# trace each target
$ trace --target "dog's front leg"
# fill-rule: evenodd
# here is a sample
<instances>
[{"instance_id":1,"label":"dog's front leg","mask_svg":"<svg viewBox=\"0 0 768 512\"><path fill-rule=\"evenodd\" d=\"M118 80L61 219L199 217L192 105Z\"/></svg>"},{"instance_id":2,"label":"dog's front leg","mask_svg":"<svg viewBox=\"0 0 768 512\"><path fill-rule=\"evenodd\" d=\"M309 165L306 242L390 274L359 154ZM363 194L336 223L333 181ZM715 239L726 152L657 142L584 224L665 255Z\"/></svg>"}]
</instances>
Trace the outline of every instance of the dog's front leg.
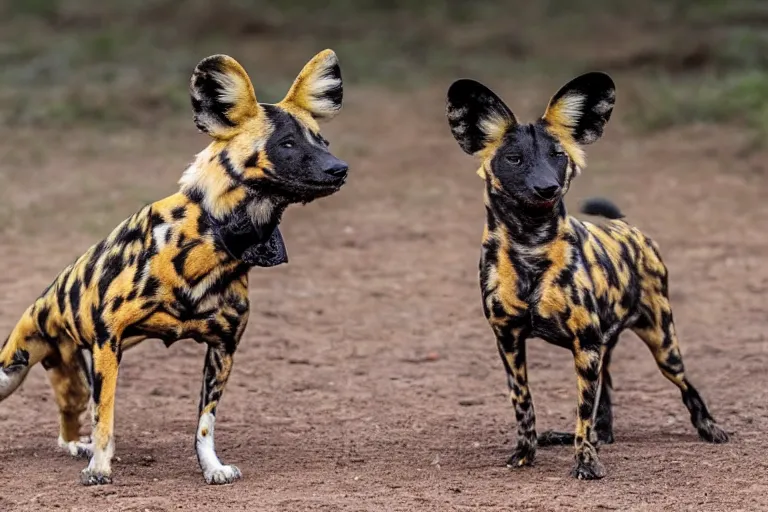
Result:
<instances>
[{"instance_id":1,"label":"dog's front leg","mask_svg":"<svg viewBox=\"0 0 768 512\"><path fill-rule=\"evenodd\" d=\"M517 447L506 463L508 467L518 467L532 464L535 457L537 442L534 408L527 381L527 367L525 338L520 329L510 329L505 326L499 326L495 328L499 352L506 371L510 400L514 404L517 426Z\"/></svg>"},{"instance_id":2,"label":"dog's front leg","mask_svg":"<svg viewBox=\"0 0 768 512\"><path fill-rule=\"evenodd\" d=\"M573 349L578 388L577 424L574 439L576 454L575 465L571 474L578 479L590 480L602 478L605 474L605 468L599 460L595 443L596 439L592 432L594 419L594 412L600 391L599 378L601 363L601 348L602 338L599 327L590 324L582 328L574 342Z\"/></svg>"},{"instance_id":3,"label":"dog's front leg","mask_svg":"<svg viewBox=\"0 0 768 512\"><path fill-rule=\"evenodd\" d=\"M198 460L206 482L210 484L225 484L233 482L242 476L240 471L235 465L223 465L216 454L214 440L214 429L216 416L216 408L224 390L232 368L235 343L210 343L207 352L204 366L201 399L199 409L199 418L195 444Z\"/></svg>"},{"instance_id":4,"label":"dog's front leg","mask_svg":"<svg viewBox=\"0 0 768 512\"><path fill-rule=\"evenodd\" d=\"M114 452L114 404L118 373L118 362L119 341L105 339L95 342L93 348L92 389L93 411L92 445L93 453L87 468L82 471L81 482L85 485L97 485L111 483L111 462Z\"/></svg>"}]
</instances>

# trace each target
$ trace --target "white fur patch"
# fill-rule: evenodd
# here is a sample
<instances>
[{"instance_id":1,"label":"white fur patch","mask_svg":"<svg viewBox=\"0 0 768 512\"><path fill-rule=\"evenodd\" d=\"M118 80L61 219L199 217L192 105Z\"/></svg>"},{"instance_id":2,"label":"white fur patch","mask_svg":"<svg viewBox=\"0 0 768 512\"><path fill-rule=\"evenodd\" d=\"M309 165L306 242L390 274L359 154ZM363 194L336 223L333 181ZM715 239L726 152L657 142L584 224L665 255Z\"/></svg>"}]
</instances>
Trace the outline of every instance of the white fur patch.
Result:
<instances>
[{"instance_id":1,"label":"white fur patch","mask_svg":"<svg viewBox=\"0 0 768 512\"><path fill-rule=\"evenodd\" d=\"M198 183L200 171L198 165L196 165L200 157L200 155L208 151L205 150L195 156L195 161L190 164L183 172L181 177L178 182L182 190L190 190Z\"/></svg>"},{"instance_id":2,"label":"white fur patch","mask_svg":"<svg viewBox=\"0 0 768 512\"><path fill-rule=\"evenodd\" d=\"M563 192L563 196L567 192L570 186L571 181L574 170L574 167L571 162L569 162L566 168L565 181L564 179L565 186Z\"/></svg>"},{"instance_id":3,"label":"white fur patch","mask_svg":"<svg viewBox=\"0 0 768 512\"><path fill-rule=\"evenodd\" d=\"M458 138L462 137L466 134L467 130L467 126L468 127L466 123L459 123L461 124L457 124L452 127L452 131L454 135L454 137Z\"/></svg>"},{"instance_id":4,"label":"white fur patch","mask_svg":"<svg viewBox=\"0 0 768 512\"><path fill-rule=\"evenodd\" d=\"M448 120L454 122L459 121L465 117L469 113L469 108L465 106L460 108L450 108L447 112L447 116Z\"/></svg>"},{"instance_id":5,"label":"white fur patch","mask_svg":"<svg viewBox=\"0 0 768 512\"><path fill-rule=\"evenodd\" d=\"M485 137L486 142L497 141L501 140L509 126L510 122L508 118L497 112L493 112L489 115L479 120L479 127Z\"/></svg>"},{"instance_id":6,"label":"white fur patch","mask_svg":"<svg viewBox=\"0 0 768 512\"><path fill-rule=\"evenodd\" d=\"M582 144L588 144L593 142L597 140L599 137L598 133L594 130L584 130L581 138L582 142Z\"/></svg>"},{"instance_id":7,"label":"white fur patch","mask_svg":"<svg viewBox=\"0 0 768 512\"><path fill-rule=\"evenodd\" d=\"M563 97L558 100L558 110L564 118L567 118L570 127L575 127L578 123L583 114L583 107L586 100L586 96L576 93L572 93Z\"/></svg>"},{"instance_id":8,"label":"white fur patch","mask_svg":"<svg viewBox=\"0 0 768 512\"><path fill-rule=\"evenodd\" d=\"M84 473L109 476L111 473L111 461L115 451L114 438L110 436L106 447L102 450L98 449L95 445L92 445L93 453L88 466L83 472Z\"/></svg>"},{"instance_id":9,"label":"white fur patch","mask_svg":"<svg viewBox=\"0 0 768 512\"><path fill-rule=\"evenodd\" d=\"M206 413L200 416L196 437L196 449L199 462L205 478L206 482L210 484L221 484L230 483L242 477L240 470L236 467L231 465L222 465L215 452L214 437L214 432L215 416L209 413Z\"/></svg>"},{"instance_id":10,"label":"white fur patch","mask_svg":"<svg viewBox=\"0 0 768 512\"><path fill-rule=\"evenodd\" d=\"M325 148L325 146L317 140L313 134L309 129L305 127L303 130L304 135L306 140L312 145L316 147Z\"/></svg>"},{"instance_id":11,"label":"white fur patch","mask_svg":"<svg viewBox=\"0 0 768 512\"><path fill-rule=\"evenodd\" d=\"M249 203L247 207L247 211L250 218L254 224L261 225L268 223L271 218L275 206L272 200L268 198L265 198Z\"/></svg>"},{"instance_id":12,"label":"white fur patch","mask_svg":"<svg viewBox=\"0 0 768 512\"><path fill-rule=\"evenodd\" d=\"M171 226L168 224L160 224L153 229L153 237L158 249L162 249L166 244L166 237L169 230Z\"/></svg>"},{"instance_id":13,"label":"white fur patch","mask_svg":"<svg viewBox=\"0 0 768 512\"><path fill-rule=\"evenodd\" d=\"M341 105L323 96L329 91L342 85L342 81L333 77L325 77L319 78L312 78L308 80L307 87L308 110L316 115L327 116L331 115L340 110ZM323 67L318 70L321 73L325 73L327 68Z\"/></svg>"},{"instance_id":14,"label":"white fur patch","mask_svg":"<svg viewBox=\"0 0 768 512\"><path fill-rule=\"evenodd\" d=\"M242 93L249 90L249 84L244 77L234 73L228 73L212 72L211 75L222 87L218 96L218 101L231 105L235 105L244 100Z\"/></svg>"},{"instance_id":15,"label":"white fur patch","mask_svg":"<svg viewBox=\"0 0 768 512\"><path fill-rule=\"evenodd\" d=\"M93 443L86 437L81 438L80 441L66 441L59 435L58 442L58 446L72 457L91 457L93 454Z\"/></svg>"},{"instance_id":16,"label":"white fur patch","mask_svg":"<svg viewBox=\"0 0 768 512\"><path fill-rule=\"evenodd\" d=\"M593 111L597 114L603 116L612 110L614 103L612 100L602 100L594 106Z\"/></svg>"},{"instance_id":17,"label":"white fur patch","mask_svg":"<svg viewBox=\"0 0 768 512\"><path fill-rule=\"evenodd\" d=\"M210 130L213 127L218 127L221 123L219 119L208 112L208 110L204 110L196 113L196 117L198 124L203 126L206 131Z\"/></svg>"},{"instance_id":18,"label":"white fur patch","mask_svg":"<svg viewBox=\"0 0 768 512\"><path fill-rule=\"evenodd\" d=\"M490 266L488 269L486 279L486 290L492 290L498 286L499 282L498 270L497 270L496 266Z\"/></svg>"}]
</instances>

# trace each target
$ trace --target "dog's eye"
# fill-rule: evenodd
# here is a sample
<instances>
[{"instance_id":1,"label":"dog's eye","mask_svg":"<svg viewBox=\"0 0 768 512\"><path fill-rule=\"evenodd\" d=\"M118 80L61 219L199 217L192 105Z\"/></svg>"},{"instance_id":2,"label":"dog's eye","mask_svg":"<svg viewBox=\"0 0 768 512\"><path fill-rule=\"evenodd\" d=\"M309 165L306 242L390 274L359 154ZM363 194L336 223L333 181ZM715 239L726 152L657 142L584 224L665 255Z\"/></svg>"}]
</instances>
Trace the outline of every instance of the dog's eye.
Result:
<instances>
[{"instance_id":1,"label":"dog's eye","mask_svg":"<svg viewBox=\"0 0 768 512\"><path fill-rule=\"evenodd\" d=\"M286 148L289 149L294 147L294 142L291 138L280 143L280 147Z\"/></svg>"},{"instance_id":2,"label":"dog's eye","mask_svg":"<svg viewBox=\"0 0 768 512\"><path fill-rule=\"evenodd\" d=\"M553 149L551 154L552 154L553 157L561 157L565 156L565 152L563 150L559 149Z\"/></svg>"},{"instance_id":3,"label":"dog's eye","mask_svg":"<svg viewBox=\"0 0 768 512\"><path fill-rule=\"evenodd\" d=\"M520 165L522 161L521 157L518 155L506 155L506 160L510 163L514 165Z\"/></svg>"}]
</instances>

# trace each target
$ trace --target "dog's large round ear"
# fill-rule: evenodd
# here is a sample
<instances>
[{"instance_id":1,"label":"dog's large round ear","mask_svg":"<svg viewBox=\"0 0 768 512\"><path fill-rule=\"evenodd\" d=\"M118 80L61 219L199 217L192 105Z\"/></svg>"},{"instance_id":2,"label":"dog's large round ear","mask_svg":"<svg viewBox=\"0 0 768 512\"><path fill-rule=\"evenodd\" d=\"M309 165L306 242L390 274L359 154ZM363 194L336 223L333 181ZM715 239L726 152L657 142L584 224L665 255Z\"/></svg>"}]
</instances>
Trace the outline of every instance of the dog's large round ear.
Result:
<instances>
[{"instance_id":1,"label":"dog's large round ear","mask_svg":"<svg viewBox=\"0 0 768 512\"><path fill-rule=\"evenodd\" d=\"M580 145L586 145L596 141L602 136L604 127L611 117L615 101L615 85L613 81L607 74L600 72L590 72L573 79L560 89L552 98L543 117L544 121L559 135L568 137Z\"/></svg>"},{"instance_id":2,"label":"dog's large round ear","mask_svg":"<svg viewBox=\"0 0 768 512\"><path fill-rule=\"evenodd\" d=\"M196 66L190 81L190 91L195 123L200 130L218 139L226 139L233 136L244 121L258 115L258 105L252 83L244 68L234 59L226 55L214 55L204 59Z\"/></svg>"},{"instance_id":3,"label":"dog's large round ear","mask_svg":"<svg viewBox=\"0 0 768 512\"><path fill-rule=\"evenodd\" d=\"M476 155L499 144L508 130L517 123L514 115L501 99L487 87L476 81L469 79L461 79L454 82L448 90L447 99L446 114L451 131L454 137L465 152L472 155Z\"/></svg>"},{"instance_id":4,"label":"dog's large round ear","mask_svg":"<svg viewBox=\"0 0 768 512\"><path fill-rule=\"evenodd\" d=\"M343 92L343 85L340 67L336 54L331 49L326 49L315 56L306 64L295 80L287 95L280 103L285 104L290 104L310 113L316 120L329 120L337 115L342 108Z\"/></svg>"}]
</instances>

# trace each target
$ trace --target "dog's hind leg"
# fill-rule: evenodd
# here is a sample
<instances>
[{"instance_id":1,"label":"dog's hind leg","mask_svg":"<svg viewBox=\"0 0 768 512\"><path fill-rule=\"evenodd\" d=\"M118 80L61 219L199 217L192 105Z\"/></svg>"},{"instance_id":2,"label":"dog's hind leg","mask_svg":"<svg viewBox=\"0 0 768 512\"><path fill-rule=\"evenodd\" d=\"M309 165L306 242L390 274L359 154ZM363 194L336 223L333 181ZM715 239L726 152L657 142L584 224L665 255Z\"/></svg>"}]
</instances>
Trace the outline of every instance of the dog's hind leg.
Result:
<instances>
[{"instance_id":1,"label":"dog's hind leg","mask_svg":"<svg viewBox=\"0 0 768 512\"><path fill-rule=\"evenodd\" d=\"M597 444L612 444L614 441L613 430L613 418L611 398L612 388L612 381L610 373L610 363L613 346L615 347L616 339L609 341L602 359L601 373L602 385L599 402L598 409L595 420L594 431L597 437ZM575 434L572 432L566 432L549 430L541 433L538 437L538 446L558 446L573 445L575 441Z\"/></svg>"},{"instance_id":2,"label":"dog's hind leg","mask_svg":"<svg viewBox=\"0 0 768 512\"><path fill-rule=\"evenodd\" d=\"M595 420L594 431L596 435L598 444L612 444L614 441L613 428L613 414L611 396L613 391L612 380L610 373L610 366L612 351L615 346L618 339L618 334L615 334L605 347L605 351L602 357L601 372L601 381L602 385L601 390L598 408Z\"/></svg>"},{"instance_id":3,"label":"dog's hind leg","mask_svg":"<svg viewBox=\"0 0 768 512\"><path fill-rule=\"evenodd\" d=\"M59 410L60 423L59 446L73 457L90 457L92 453L92 446L87 438L80 438L81 418L86 410L91 396L90 377L90 371L84 360L82 351L74 348L72 343L73 352L64 354L48 369L48 374Z\"/></svg>"},{"instance_id":4,"label":"dog's hind leg","mask_svg":"<svg viewBox=\"0 0 768 512\"><path fill-rule=\"evenodd\" d=\"M645 239L640 278L641 294L635 321L629 327L643 340L650 350L662 374L680 389L683 401L690 414L691 421L701 438L711 443L723 443L728 441L728 434L716 424L705 403L695 388L687 379L684 372L684 366L674 323L668 292L668 272L660 257L658 247L650 239Z\"/></svg>"},{"instance_id":5,"label":"dog's hind leg","mask_svg":"<svg viewBox=\"0 0 768 512\"><path fill-rule=\"evenodd\" d=\"M694 386L687 379L684 372L684 366L667 297L657 295L654 300L655 307L647 307L645 314L641 315L632 330L644 341L651 351L662 374L680 389L683 401L690 414L690 418L700 437L706 441L714 443L723 443L728 441L728 435L721 427L716 424L705 403Z\"/></svg>"}]
</instances>

